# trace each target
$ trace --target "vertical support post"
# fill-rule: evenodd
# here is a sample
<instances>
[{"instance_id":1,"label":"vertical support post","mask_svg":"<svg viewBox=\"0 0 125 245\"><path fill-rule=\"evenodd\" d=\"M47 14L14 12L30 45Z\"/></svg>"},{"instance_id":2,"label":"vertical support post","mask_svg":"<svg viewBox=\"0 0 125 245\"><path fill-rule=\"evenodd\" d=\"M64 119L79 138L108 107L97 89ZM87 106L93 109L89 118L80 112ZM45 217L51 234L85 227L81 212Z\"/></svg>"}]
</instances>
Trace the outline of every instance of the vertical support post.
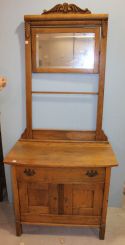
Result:
<instances>
[{"instance_id":1,"label":"vertical support post","mask_svg":"<svg viewBox=\"0 0 125 245\"><path fill-rule=\"evenodd\" d=\"M26 137L28 138L32 138L32 93L31 95L32 87L32 70L31 53L31 33L30 22L25 21L25 55L26 73Z\"/></svg>"},{"instance_id":2,"label":"vertical support post","mask_svg":"<svg viewBox=\"0 0 125 245\"><path fill-rule=\"evenodd\" d=\"M100 53L100 57L99 74L99 78L98 99L97 116L96 134L96 140L107 140L107 138L104 134L102 128L103 110L104 91L105 74L106 56L106 52L107 38L107 34L108 22L107 20L103 20L102 22L101 33L102 31L101 38Z\"/></svg>"},{"instance_id":3,"label":"vertical support post","mask_svg":"<svg viewBox=\"0 0 125 245\"><path fill-rule=\"evenodd\" d=\"M100 226L99 235L100 240L104 240L105 236L106 219L107 212L108 200L109 189L110 183L111 167L107 167L106 170L105 180L104 195L103 204L102 211L101 222Z\"/></svg>"}]
</instances>

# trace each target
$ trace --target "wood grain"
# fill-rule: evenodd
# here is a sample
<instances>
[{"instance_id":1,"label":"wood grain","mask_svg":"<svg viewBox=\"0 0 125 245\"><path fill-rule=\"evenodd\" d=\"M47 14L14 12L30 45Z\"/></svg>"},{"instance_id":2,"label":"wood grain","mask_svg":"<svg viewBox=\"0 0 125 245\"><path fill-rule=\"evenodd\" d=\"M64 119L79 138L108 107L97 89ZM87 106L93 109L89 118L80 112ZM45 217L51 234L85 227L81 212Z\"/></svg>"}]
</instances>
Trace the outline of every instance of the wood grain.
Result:
<instances>
[{"instance_id":1,"label":"wood grain","mask_svg":"<svg viewBox=\"0 0 125 245\"><path fill-rule=\"evenodd\" d=\"M108 14L88 14L90 15L86 14L82 15L83 14L53 14L49 15L25 15L24 18L25 21L32 21L30 22L34 21L47 20L103 20L101 19L107 20L108 18Z\"/></svg>"},{"instance_id":2,"label":"wood grain","mask_svg":"<svg viewBox=\"0 0 125 245\"><path fill-rule=\"evenodd\" d=\"M32 71L40 73L42 72L53 73L91 73L95 74L99 73L99 93L92 93L93 95L95 94L99 95L98 102L97 116L96 137L91 135L91 133L87 135L87 133L83 138L83 140L103 140L101 141L107 140L102 130L103 103L104 91L104 74L105 68L106 46L106 42L107 36L106 27L108 19L108 14L88 14L82 13L78 11L73 14L71 10L75 11L79 9L80 10L79 6L73 7L65 4L60 7L54 7L54 11L60 9L63 13L59 11L53 13L53 14L49 12L46 14L34 16L34 15L24 17L26 24L26 33L30 31L30 36L26 36L26 40L32 35L32 38L28 44L26 51L27 56L26 61L27 73L26 77L28 89L27 90L27 123L26 138L43 139L47 133L42 132L39 130L32 130L32 109L31 88L31 65L32 67ZM64 32L68 33L72 32L95 32L95 40L94 69L90 69L64 68L48 68L36 67L36 35L39 33L55 33ZM49 91L50 95L51 94L55 93L62 94L65 92L55 92ZM63 7L68 10L69 13L65 13L62 11ZM80 140L82 139L76 134L73 140L77 138ZM57 134L54 130L53 138L57 136ZM80 94L86 94L83 90ZM41 93L45 94L48 92L44 91ZM77 91L73 93L79 94ZM101 39L101 46L100 43L100 37ZM101 28L101 33L99 32ZM98 56L100 52L100 57ZM38 91L35 93L40 93ZM75 135L71 133L72 136Z\"/></svg>"},{"instance_id":3,"label":"wood grain","mask_svg":"<svg viewBox=\"0 0 125 245\"><path fill-rule=\"evenodd\" d=\"M55 142L46 142L28 141L23 140L25 141L18 141L16 144L6 157L5 156L4 162L11 165L32 166L57 167L72 167L76 168L81 167L100 167L113 166L117 166L117 161L114 154L110 144L109 143L105 143L91 142L90 143L84 142L69 142L59 142L61 143Z\"/></svg>"},{"instance_id":4,"label":"wood grain","mask_svg":"<svg viewBox=\"0 0 125 245\"><path fill-rule=\"evenodd\" d=\"M53 184L49 184L49 209L51 214L58 214L59 206L59 202L58 187L56 183L55 185L52 181L51 183Z\"/></svg>"},{"instance_id":5,"label":"wood grain","mask_svg":"<svg viewBox=\"0 0 125 245\"><path fill-rule=\"evenodd\" d=\"M50 27L54 26L56 27L60 26L58 27L72 26L76 27L79 26L83 27L87 25L89 27L96 26L100 27L98 26L101 26L101 22L102 24L101 20L90 20L78 19L77 21L75 20L55 20L49 19L51 20L38 20L34 21L34 20L30 22L31 26L34 27Z\"/></svg>"},{"instance_id":6,"label":"wood grain","mask_svg":"<svg viewBox=\"0 0 125 245\"><path fill-rule=\"evenodd\" d=\"M106 168L105 183L104 191L103 202L102 212L101 219L101 223L99 232L99 236L100 240L104 240L105 236L106 219L107 212L108 200L109 190L110 182L111 168L109 167Z\"/></svg>"},{"instance_id":7,"label":"wood grain","mask_svg":"<svg viewBox=\"0 0 125 245\"><path fill-rule=\"evenodd\" d=\"M37 215L33 214L29 213L31 214L22 214L21 217L21 223L27 222L28 223L33 224L37 223L42 224L40 223L48 224L46 223L59 224L67 224L71 226L74 225L99 225L100 223L100 216L91 216L77 215L71 216L73 215Z\"/></svg>"},{"instance_id":8,"label":"wood grain","mask_svg":"<svg viewBox=\"0 0 125 245\"><path fill-rule=\"evenodd\" d=\"M20 140L15 145L5 158L4 162L12 166L12 175L17 235L21 235L22 229L21 223L27 224L67 226L78 226L95 227L99 228L99 238L104 240L109 187L111 167L117 166L117 161L111 146L102 129L104 89L106 53L107 30L108 14L90 14L88 9L83 10L74 4L66 4L57 5L49 11L41 15L28 15L24 16L25 22L25 45L26 77L26 128ZM32 93L53 94L87 94L98 95L97 116L96 131L89 131L32 129ZM36 67L36 35L40 33L61 33L67 33L87 33L95 33L95 42L94 65L94 69L60 68L42 68ZM57 91L32 91L32 72L49 72L53 73L58 72L99 74L99 86L97 92L80 92L79 90L71 92Z\"/></svg>"},{"instance_id":9,"label":"wood grain","mask_svg":"<svg viewBox=\"0 0 125 245\"><path fill-rule=\"evenodd\" d=\"M101 40L100 55L99 76L99 84L98 93L99 91L98 98L97 114L97 118L96 133L96 140L100 140L103 139L102 128L103 112L103 108L104 92L105 74L106 57L106 53L107 35L107 31L108 25L107 21L102 21L102 33Z\"/></svg>"},{"instance_id":10,"label":"wood grain","mask_svg":"<svg viewBox=\"0 0 125 245\"><path fill-rule=\"evenodd\" d=\"M53 130L39 129L36 129L32 130L32 136L35 141L35 139L44 140L49 140L53 141L57 140L66 141L94 141L96 138L96 132L94 131L83 131L67 130ZM23 137L23 139L26 139L26 132L25 130Z\"/></svg>"},{"instance_id":11,"label":"wood grain","mask_svg":"<svg viewBox=\"0 0 125 245\"><path fill-rule=\"evenodd\" d=\"M106 222L107 208L108 202L108 198L109 190L110 182L111 168L109 167L107 168L106 169L105 181L104 196L103 202L102 217L101 224L105 224Z\"/></svg>"},{"instance_id":12,"label":"wood grain","mask_svg":"<svg viewBox=\"0 0 125 245\"><path fill-rule=\"evenodd\" d=\"M64 94L71 95L69 94L73 95L71 94L82 95L98 95L98 93L96 92L88 92L90 91L86 92L77 92L73 91L75 92L71 91L73 92L68 91L70 92L66 91L32 91L32 94Z\"/></svg>"},{"instance_id":13,"label":"wood grain","mask_svg":"<svg viewBox=\"0 0 125 245\"><path fill-rule=\"evenodd\" d=\"M20 203L19 194L17 182L16 173L16 167L12 166L11 170L12 176L12 183L13 189L14 207L15 214L16 224L16 235L19 236L21 235L22 231L22 226L20 220L21 211L20 210Z\"/></svg>"},{"instance_id":14,"label":"wood grain","mask_svg":"<svg viewBox=\"0 0 125 245\"><path fill-rule=\"evenodd\" d=\"M16 167L17 176L18 180L22 182L26 181L27 182L32 183L32 181L36 182L47 183L56 183L60 184L65 183L71 183L87 182L91 180L92 183L104 182L105 176L105 169L101 167L102 168L84 168L86 167L81 168L77 167L77 168L66 167L68 168L62 167L55 168L51 167L36 167L36 168L31 166L30 169L35 171L35 175L31 176L27 176L25 173L25 169L29 169L27 167L19 166ZM90 177L87 175L88 171L92 171L92 170L97 172L97 175L92 177Z\"/></svg>"},{"instance_id":15,"label":"wood grain","mask_svg":"<svg viewBox=\"0 0 125 245\"><path fill-rule=\"evenodd\" d=\"M31 56L31 39L30 24L31 23L27 22L25 24L25 56L26 76L26 118L27 134L27 138L32 138L32 102L31 89L32 85L31 84L32 80L32 76L31 69L32 71Z\"/></svg>"}]
</instances>

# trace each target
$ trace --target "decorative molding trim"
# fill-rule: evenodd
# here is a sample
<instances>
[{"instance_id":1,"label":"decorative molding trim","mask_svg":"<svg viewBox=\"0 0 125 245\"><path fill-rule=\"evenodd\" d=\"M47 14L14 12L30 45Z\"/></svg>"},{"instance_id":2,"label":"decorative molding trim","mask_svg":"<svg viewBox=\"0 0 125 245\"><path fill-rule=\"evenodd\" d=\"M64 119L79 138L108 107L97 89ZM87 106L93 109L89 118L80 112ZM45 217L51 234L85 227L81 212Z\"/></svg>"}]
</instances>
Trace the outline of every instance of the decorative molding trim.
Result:
<instances>
[{"instance_id":1,"label":"decorative molding trim","mask_svg":"<svg viewBox=\"0 0 125 245\"><path fill-rule=\"evenodd\" d=\"M107 29L105 28L107 24L107 21L102 20L102 37L105 38L107 34Z\"/></svg>"},{"instance_id":2,"label":"decorative molding trim","mask_svg":"<svg viewBox=\"0 0 125 245\"><path fill-rule=\"evenodd\" d=\"M29 39L30 37L30 30L31 32L30 27L30 22L25 22L25 40Z\"/></svg>"},{"instance_id":3,"label":"decorative molding trim","mask_svg":"<svg viewBox=\"0 0 125 245\"><path fill-rule=\"evenodd\" d=\"M54 7L47 11L48 10L44 10L42 14L54 14L54 13L58 14L63 13L63 14L74 13L87 14L91 14L91 11L86 8L85 10L84 8L84 10L77 6L78 5L72 4L65 3L61 4L58 4L54 6Z\"/></svg>"}]
</instances>

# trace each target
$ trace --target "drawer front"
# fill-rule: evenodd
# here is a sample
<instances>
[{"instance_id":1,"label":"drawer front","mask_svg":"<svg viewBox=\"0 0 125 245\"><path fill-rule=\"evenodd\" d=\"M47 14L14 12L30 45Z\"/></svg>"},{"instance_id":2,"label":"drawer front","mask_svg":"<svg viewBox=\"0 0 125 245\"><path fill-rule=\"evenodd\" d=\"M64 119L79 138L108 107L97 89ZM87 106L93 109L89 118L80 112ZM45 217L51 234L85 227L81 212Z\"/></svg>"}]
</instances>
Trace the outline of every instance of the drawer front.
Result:
<instances>
[{"instance_id":1,"label":"drawer front","mask_svg":"<svg viewBox=\"0 0 125 245\"><path fill-rule=\"evenodd\" d=\"M88 181L95 182L104 182L105 176L105 168L47 168L27 167L22 167L18 166L16 167L17 179L20 181L24 180L25 181L38 181L46 183L66 183L85 182L90 182Z\"/></svg>"}]
</instances>

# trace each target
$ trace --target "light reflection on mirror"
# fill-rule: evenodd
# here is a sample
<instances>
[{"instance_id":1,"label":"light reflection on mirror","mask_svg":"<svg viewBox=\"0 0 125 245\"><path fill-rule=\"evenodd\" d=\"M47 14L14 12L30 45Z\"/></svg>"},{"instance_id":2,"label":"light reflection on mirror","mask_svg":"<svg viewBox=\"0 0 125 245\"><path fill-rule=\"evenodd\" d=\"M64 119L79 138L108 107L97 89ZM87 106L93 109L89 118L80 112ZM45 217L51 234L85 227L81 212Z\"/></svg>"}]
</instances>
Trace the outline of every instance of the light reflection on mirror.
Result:
<instances>
[{"instance_id":1,"label":"light reflection on mirror","mask_svg":"<svg viewBox=\"0 0 125 245\"><path fill-rule=\"evenodd\" d=\"M95 40L95 33L44 33L40 34L36 34L36 61L37 67L49 68L74 68L93 69L94 67L94 62Z\"/></svg>"}]
</instances>

